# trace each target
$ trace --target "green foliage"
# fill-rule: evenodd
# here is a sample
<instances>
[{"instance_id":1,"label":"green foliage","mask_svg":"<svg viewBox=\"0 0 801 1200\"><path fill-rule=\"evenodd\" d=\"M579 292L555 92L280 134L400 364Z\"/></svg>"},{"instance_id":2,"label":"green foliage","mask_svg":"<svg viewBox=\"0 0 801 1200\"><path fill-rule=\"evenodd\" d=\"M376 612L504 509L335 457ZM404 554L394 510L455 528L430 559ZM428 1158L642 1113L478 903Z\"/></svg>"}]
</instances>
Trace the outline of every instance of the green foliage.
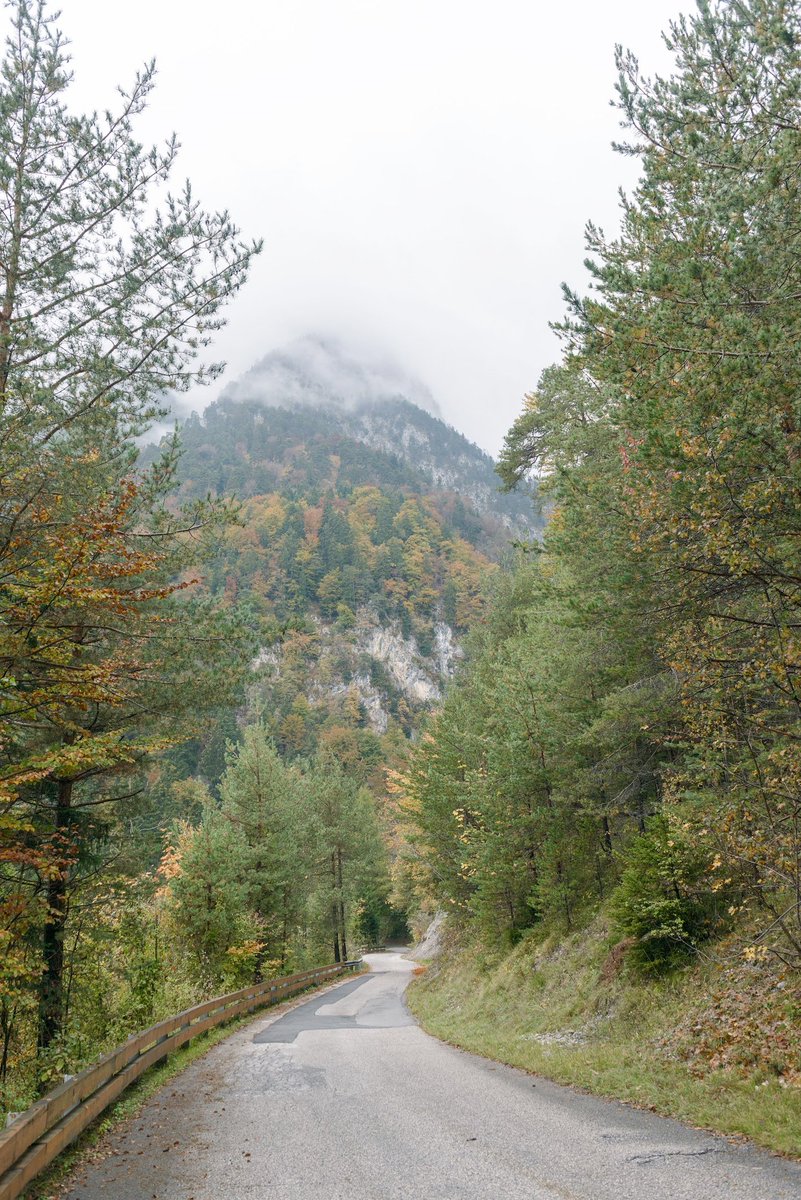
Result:
<instances>
[{"instance_id":1,"label":"green foliage","mask_svg":"<svg viewBox=\"0 0 801 1200\"><path fill-rule=\"evenodd\" d=\"M398 618L408 633L413 631L430 642L433 622L442 619L446 588L448 612L454 628L463 632L480 612L482 579L492 567L487 555L462 537L450 523L448 512L435 495L395 493L391 521L384 506L389 499L386 482L345 489L340 481L337 496L317 500L312 492L289 499L283 489L254 497L243 506L241 527L231 531L207 578L211 592L231 600L248 595L262 611L285 623L315 613L347 630L357 609L369 604L385 620Z\"/></svg>"},{"instance_id":2,"label":"green foliage","mask_svg":"<svg viewBox=\"0 0 801 1200\"><path fill-rule=\"evenodd\" d=\"M389 890L388 866L373 796L342 769L341 765L330 755L322 755L313 763L306 781L309 806L314 818L313 873L316 883L311 904L318 930L327 932L335 961L348 959L348 945L357 915L386 902Z\"/></svg>"},{"instance_id":3,"label":"green foliage","mask_svg":"<svg viewBox=\"0 0 801 1200\"><path fill-rule=\"evenodd\" d=\"M0 93L7 180L34 233L0 227L12 276L0 326L0 435L4 505L0 520L0 751L3 927L0 931L0 1076L33 1060L37 1028L44 1079L185 994L235 984L318 957L343 957L401 924L389 896L444 906L492 948L526 942L534 930L564 938L608 905L634 965L653 979L742 921L747 961L801 965L801 780L798 531L801 526L801 381L797 376L801 16L783 0L705 3L670 29L676 73L649 81L629 54L618 52L618 103L643 169L614 241L589 226L591 295L567 294L563 362L545 372L508 435L499 471L507 492L533 478L549 522L542 542L521 546L502 572L491 568L520 500L507 494L487 519L400 458L358 441L359 416L222 401L186 423L184 464L173 441L140 464L131 442L160 411L156 396L204 374L195 361L253 253L224 216L204 215L186 191L154 216L148 186L169 172L175 150L144 152L130 132L152 84L149 68L136 83L117 124L67 116L59 98L67 81L61 40L38 8L19 0ZM470 636L467 663L410 752L420 714L366 649L377 622L390 623L424 655L433 652L441 621ZM367 414L389 446L412 420L437 459L462 454L464 439L398 400ZM85 193L73 203L56 180L78 160L89 164ZM17 131L28 119L60 154L31 158ZM390 717L385 735L369 727L370 684ZM266 648L244 694L245 665L258 645ZM206 577L195 583L196 551L211 553ZM123 912L120 897L135 878L138 902ZM157 874L153 867L166 823L173 826ZM473 455L472 485L483 486L485 463ZM241 511L205 496L244 495ZM142 255L158 269L143 282ZM387 796L383 768L396 768Z\"/></svg>"},{"instance_id":4,"label":"green foliage","mask_svg":"<svg viewBox=\"0 0 801 1200\"><path fill-rule=\"evenodd\" d=\"M798 361L799 89L801 85L801 16L783 0L744 4L719 0L672 24L667 41L677 64L670 78L646 78L633 55L618 50L618 106L632 141L621 149L641 159L640 183L623 203L621 234L612 240L590 224L587 236L592 287L586 298L565 290L569 313L560 326L565 361L545 372L507 438L499 472L507 489L534 475L550 518L544 539L500 592L486 629L472 644L470 663L414 760L407 784L415 840L429 868L423 886L493 938L507 937L543 918L567 926L614 888L620 926L637 940L632 953L644 966L661 967L724 927L720 912L760 914L743 950L755 960L772 953L797 969L801 963L801 753L799 749L799 636L798 539L801 460Z\"/></svg>"},{"instance_id":5,"label":"green foliage","mask_svg":"<svg viewBox=\"0 0 801 1200\"><path fill-rule=\"evenodd\" d=\"M173 908L173 918L185 939L186 953L193 962L194 972L204 988L213 990L223 984L230 950L242 942L255 936L259 927L248 910L248 892L243 870L247 855L247 845L241 833L210 801L200 825L179 827L171 853L171 862L174 866L169 885Z\"/></svg>"},{"instance_id":6,"label":"green foliage","mask_svg":"<svg viewBox=\"0 0 801 1200\"><path fill-rule=\"evenodd\" d=\"M345 408L298 405L285 408L221 396L199 416L194 414L182 425L182 438L186 448L185 475L187 491L194 496L235 494L245 499L278 491L289 499L308 498L315 503L327 495L345 496L362 487L380 487L386 494L376 514L378 539L385 542L391 522L405 494L429 494L438 490L433 471L420 463L414 447L419 445L437 472L445 468L455 477L455 493L439 492L438 501L456 531L472 544L503 546L505 523L522 530L531 527L530 503L526 495L497 495L493 460L454 429L402 397L388 398L349 413ZM461 497L480 493L486 495L487 516L480 517ZM296 370L302 387L305 365L287 363ZM411 450L403 450L412 431ZM399 447L397 453L383 447Z\"/></svg>"},{"instance_id":7,"label":"green foliage","mask_svg":"<svg viewBox=\"0 0 801 1200\"><path fill-rule=\"evenodd\" d=\"M221 785L222 814L242 839L242 853L237 864L237 874L248 906L258 918L262 934L264 956L284 966L290 951L290 943L300 922L306 894L308 865L305 851L312 835L311 818L306 808L300 771L282 762L263 725L246 728L241 745L231 750Z\"/></svg>"},{"instance_id":8,"label":"green foliage","mask_svg":"<svg viewBox=\"0 0 801 1200\"><path fill-rule=\"evenodd\" d=\"M570 928L583 912L596 906L616 883L620 851L642 825L657 802L659 764L667 754L659 739L675 707L675 686L650 649L651 629L642 605L643 575L633 582L623 550L612 568L607 563L607 526L590 528L586 518L605 515L610 466L602 454L589 451L606 440L590 427L585 444L575 443L569 485L550 481L544 493L558 493L563 507L547 529L544 548L535 555L522 553L512 571L500 579L487 621L470 637L468 661L416 754L406 781L411 837L429 867L428 888L465 920L477 923L489 939L510 939L543 919ZM562 386L574 387L568 374Z\"/></svg>"},{"instance_id":9,"label":"green foliage","mask_svg":"<svg viewBox=\"0 0 801 1200\"><path fill-rule=\"evenodd\" d=\"M733 898L730 888L715 890L714 878L710 874L710 857L703 847L690 843L684 835L660 818L650 823L647 832L634 840L627 849L620 881L611 898L610 911L621 933L637 939L630 952L631 961L644 972L659 972L687 960L700 943L723 932L726 910Z\"/></svg>"},{"instance_id":10,"label":"green foliage","mask_svg":"<svg viewBox=\"0 0 801 1200\"><path fill-rule=\"evenodd\" d=\"M45 3L15 0L0 73L0 176L6 201L0 216L0 257L4 265L0 329L0 747L0 984L5 1024L0 1086L12 1065L27 1070L31 1053L31 1003L36 1001L35 1030L46 1077L67 1056L80 1056L83 1036L73 968L92 924L82 916L84 903L103 904L113 890L107 859L129 866L139 849L139 797L148 760L190 732L213 677L218 704L232 700L252 648L251 629L239 614L191 593L194 568L235 513L229 502L171 502L179 447L171 438L145 470L138 461L135 441L164 410L163 395L217 377L220 367L202 360L226 304L243 283L258 244L246 244L226 213L205 213L187 185L177 194L163 193L177 154L176 140L148 150L134 133L153 86L155 67L149 64L121 94L117 113L72 113L63 101L71 76L65 41ZM144 966L137 987L147 992Z\"/></svg>"},{"instance_id":11,"label":"green foliage","mask_svg":"<svg viewBox=\"0 0 801 1200\"><path fill-rule=\"evenodd\" d=\"M298 765L283 762L263 725L246 727L241 745L231 750L222 783L220 807L209 798L198 826L179 825L160 866L170 922L193 965L193 975L204 980L207 987L242 984L273 972L290 971L319 958L347 958L350 936L371 920L378 934L391 927L394 919L388 902L389 880L382 836L374 799L329 756Z\"/></svg>"}]
</instances>

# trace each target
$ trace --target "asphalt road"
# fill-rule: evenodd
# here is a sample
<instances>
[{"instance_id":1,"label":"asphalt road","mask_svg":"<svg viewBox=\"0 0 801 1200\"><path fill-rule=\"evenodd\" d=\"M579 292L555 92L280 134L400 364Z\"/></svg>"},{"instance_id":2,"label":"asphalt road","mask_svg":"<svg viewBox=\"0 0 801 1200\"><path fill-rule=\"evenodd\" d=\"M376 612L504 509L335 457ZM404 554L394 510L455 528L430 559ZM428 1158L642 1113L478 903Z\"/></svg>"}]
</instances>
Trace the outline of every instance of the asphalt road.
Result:
<instances>
[{"instance_id":1,"label":"asphalt road","mask_svg":"<svg viewBox=\"0 0 801 1200\"><path fill-rule=\"evenodd\" d=\"M423 1033L404 1006L403 993L412 965L397 954L370 956L374 974L336 986L282 1015L266 1015L213 1049L155 1097L135 1120L118 1129L102 1147L100 1160L79 1171L62 1194L73 1200L443 1200L800 1200L801 1166L608 1100L595 1099L448 1047Z\"/></svg>"}]
</instances>

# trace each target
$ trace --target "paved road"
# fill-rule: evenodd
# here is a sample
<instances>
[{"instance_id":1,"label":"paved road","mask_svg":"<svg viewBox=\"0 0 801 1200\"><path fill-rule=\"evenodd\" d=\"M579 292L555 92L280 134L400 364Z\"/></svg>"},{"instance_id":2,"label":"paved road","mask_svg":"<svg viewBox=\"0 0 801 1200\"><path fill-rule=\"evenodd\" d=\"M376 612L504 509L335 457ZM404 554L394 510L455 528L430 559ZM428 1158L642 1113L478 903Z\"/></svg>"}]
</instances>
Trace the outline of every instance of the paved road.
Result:
<instances>
[{"instance_id":1,"label":"paved road","mask_svg":"<svg viewBox=\"0 0 801 1200\"><path fill-rule=\"evenodd\" d=\"M801 1166L612 1102L594 1099L450 1048L427 1036L415 1024L402 1000L412 965L396 954L370 956L374 974L339 985L283 1015L264 1016L219 1045L160 1093L135 1120L109 1138L105 1159L83 1170L67 1187L68 1200L348 1200L788 1200L801 1198Z\"/></svg>"}]
</instances>

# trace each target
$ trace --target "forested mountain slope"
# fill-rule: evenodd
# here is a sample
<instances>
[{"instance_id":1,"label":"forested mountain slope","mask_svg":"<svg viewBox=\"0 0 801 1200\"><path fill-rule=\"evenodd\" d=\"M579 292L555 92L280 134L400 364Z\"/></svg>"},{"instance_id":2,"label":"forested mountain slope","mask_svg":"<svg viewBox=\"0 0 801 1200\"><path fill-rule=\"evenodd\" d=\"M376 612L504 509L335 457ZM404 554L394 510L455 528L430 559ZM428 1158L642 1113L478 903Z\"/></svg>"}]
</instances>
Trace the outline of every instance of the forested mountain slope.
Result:
<instances>
[{"instance_id":1,"label":"forested mountain slope","mask_svg":"<svg viewBox=\"0 0 801 1200\"><path fill-rule=\"evenodd\" d=\"M349 359L341 349L308 339L268 356L210 405L202 416L192 415L181 427L180 495L187 501L210 494L236 496L242 502L238 522L205 572L204 585L210 596L247 607L259 618L274 622L275 641L261 648L249 693L248 713L265 718L281 751L289 756L311 752L326 737L351 759L365 754L375 764L383 759L373 740L388 733L408 736L441 693L461 654L460 640L481 612L484 583L514 538L536 537L538 518L530 496L500 494L492 459L396 388L434 407L422 385ZM220 716L229 735L234 729L231 711ZM212 729L207 738L218 744L221 738ZM216 770L207 754L206 773Z\"/></svg>"},{"instance_id":2,"label":"forested mountain slope","mask_svg":"<svg viewBox=\"0 0 801 1200\"><path fill-rule=\"evenodd\" d=\"M59 932L68 947L47 984L60 999L47 1056L36 1043L42 948L52 926L33 875L2 879L12 917L25 886L25 923L12 946L19 962L6 1027L6 1068L0 1070L5 1105L16 1111L30 1101L41 1078L81 1064L137 1027L208 994L326 959L405 931L405 895L393 873L400 833L386 773L403 769L423 719L440 700L462 654L461 641L483 611L485 587L514 538L537 536L531 500L501 496L489 457L415 402L429 399L414 382L382 378L321 350L313 378L297 349L281 357L282 396L252 393L250 376L182 425L180 456L171 438L141 451L131 487L146 496L158 485L169 498L152 518L154 546L169 528L183 554L152 590L154 605L175 593L169 611L142 633L142 645L155 641L179 678L186 717L182 725L166 717L152 748L125 759L126 781L81 780L80 803L105 817L71 827L71 856L56 867L63 898ZM156 660L142 677L160 697L165 667Z\"/></svg>"},{"instance_id":3,"label":"forested mountain slope","mask_svg":"<svg viewBox=\"0 0 801 1200\"><path fill-rule=\"evenodd\" d=\"M527 493L509 495L499 492L493 458L441 420L436 403L425 385L384 361L354 356L335 341L309 336L268 354L238 380L226 386L217 402L206 409L202 419L193 417L184 425L183 439L190 467L193 454L212 441L231 444L224 424L234 417L233 436L241 439L243 461L237 470L231 461L226 482L242 495L295 485L324 487L329 474L324 458L333 453L343 458L339 468L343 481L400 483L416 489L451 491L473 506L477 512L502 522L515 534L532 531L539 523ZM214 488L221 479L198 478ZM245 412L252 414L252 425L248 427ZM205 443L197 425L207 430Z\"/></svg>"}]
</instances>

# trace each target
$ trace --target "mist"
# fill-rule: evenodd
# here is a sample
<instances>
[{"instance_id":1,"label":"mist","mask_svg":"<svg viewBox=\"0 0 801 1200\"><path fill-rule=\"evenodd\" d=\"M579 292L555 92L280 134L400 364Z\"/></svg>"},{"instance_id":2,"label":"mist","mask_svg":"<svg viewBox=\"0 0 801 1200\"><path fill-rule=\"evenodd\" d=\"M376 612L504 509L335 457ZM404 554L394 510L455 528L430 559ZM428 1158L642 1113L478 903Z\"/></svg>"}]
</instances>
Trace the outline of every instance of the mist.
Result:
<instances>
[{"instance_id":1,"label":"mist","mask_svg":"<svg viewBox=\"0 0 801 1200\"><path fill-rule=\"evenodd\" d=\"M203 205L229 209L246 236L264 236L265 248L213 348L213 357L229 362L224 382L188 395L185 407L198 411L273 350L318 331L424 382L448 421L493 454L543 370L561 351L548 324L562 316L561 283L585 288L583 227L590 218L613 234L619 215L618 188L636 185L637 162L614 154L610 142L620 136L618 114L610 105L615 83L614 44L621 41L639 54L646 70L665 70L670 61L659 34L682 7L681 0L570 0L557 6L502 0L492 5L476 0L409 0L403 5L352 0L211 4L210 0L140 0L136 6L110 5L103 0L64 0L60 24L71 39L75 80L71 104L83 108L116 107L115 87L128 84L140 63L156 55L160 80L137 130L144 141L165 138L175 129L182 145L174 186L187 175Z\"/></svg>"},{"instance_id":2,"label":"mist","mask_svg":"<svg viewBox=\"0 0 801 1200\"><path fill-rule=\"evenodd\" d=\"M308 405L315 407L334 407L354 410L364 405L401 396L438 417L442 416L439 406L428 388L390 359L379 356L373 348L347 346L336 336L308 335L268 354L243 375L223 388L222 398L258 402L268 406Z\"/></svg>"}]
</instances>

